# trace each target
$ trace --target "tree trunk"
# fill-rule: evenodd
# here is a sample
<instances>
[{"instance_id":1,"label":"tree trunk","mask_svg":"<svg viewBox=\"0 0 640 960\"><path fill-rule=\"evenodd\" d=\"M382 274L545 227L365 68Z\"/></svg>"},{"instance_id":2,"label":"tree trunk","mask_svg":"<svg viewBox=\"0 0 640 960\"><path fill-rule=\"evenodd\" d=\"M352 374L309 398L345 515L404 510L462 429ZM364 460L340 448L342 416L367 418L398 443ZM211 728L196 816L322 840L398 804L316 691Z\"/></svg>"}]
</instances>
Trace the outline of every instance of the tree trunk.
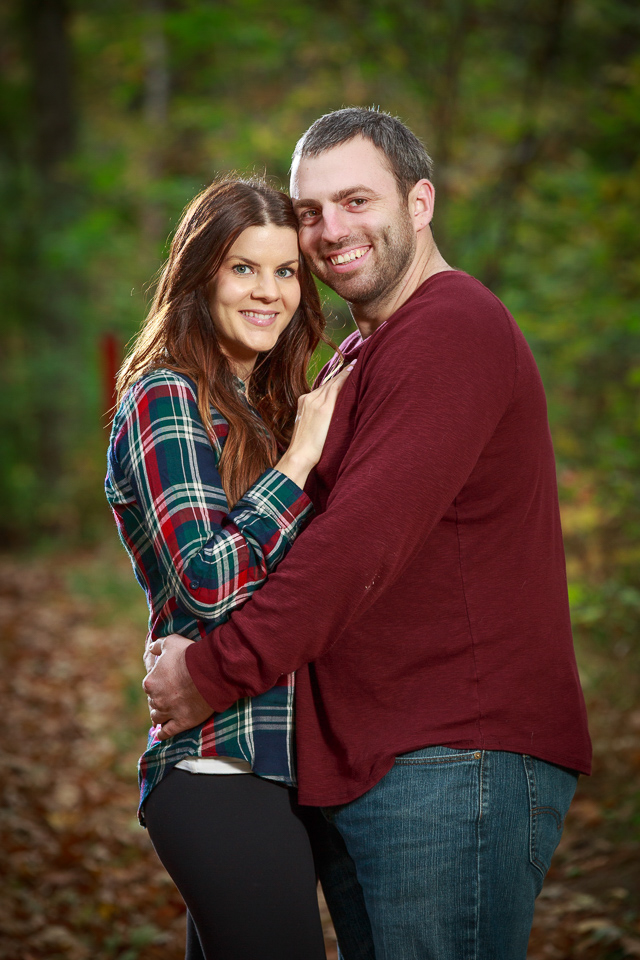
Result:
<instances>
[{"instance_id":1,"label":"tree trunk","mask_svg":"<svg viewBox=\"0 0 640 960\"><path fill-rule=\"evenodd\" d=\"M51 174L57 165L71 154L74 148L76 127L72 88L72 54L68 31L68 8L66 0L23 0L23 26L31 69L34 112L34 153L37 166L44 175Z\"/></svg>"},{"instance_id":2,"label":"tree trunk","mask_svg":"<svg viewBox=\"0 0 640 960\"><path fill-rule=\"evenodd\" d=\"M534 168L544 137L539 125L538 114L555 65L558 60L569 11L572 0L550 0L546 19L539 42L533 51L523 87L520 110L521 116L519 136L506 159L502 172L496 178L497 185L488 204L489 215L496 218L498 225L497 238L486 261L482 275L483 282L492 288L498 284L502 275L504 253L512 246L520 217L519 196Z\"/></svg>"},{"instance_id":3,"label":"tree trunk","mask_svg":"<svg viewBox=\"0 0 640 960\"><path fill-rule=\"evenodd\" d=\"M432 120L434 135L433 157L438 188L436 210L434 218L434 230L439 244L446 250L447 207L450 194L449 164L452 158L452 147L459 107L459 94L460 78L464 57L466 41L473 27L475 16L475 0L461 0L450 33L444 67L438 79L435 105Z\"/></svg>"},{"instance_id":4,"label":"tree trunk","mask_svg":"<svg viewBox=\"0 0 640 960\"><path fill-rule=\"evenodd\" d=\"M146 130L146 142L144 164L147 183L152 185L163 175L165 164L167 121L170 83L167 43L163 24L164 0L146 0L146 28L143 36L144 72L143 105L143 117ZM144 241L150 250L156 247L167 233L162 205L151 195L144 198L141 214L141 223Z\"/></svg>"}]
</instances>

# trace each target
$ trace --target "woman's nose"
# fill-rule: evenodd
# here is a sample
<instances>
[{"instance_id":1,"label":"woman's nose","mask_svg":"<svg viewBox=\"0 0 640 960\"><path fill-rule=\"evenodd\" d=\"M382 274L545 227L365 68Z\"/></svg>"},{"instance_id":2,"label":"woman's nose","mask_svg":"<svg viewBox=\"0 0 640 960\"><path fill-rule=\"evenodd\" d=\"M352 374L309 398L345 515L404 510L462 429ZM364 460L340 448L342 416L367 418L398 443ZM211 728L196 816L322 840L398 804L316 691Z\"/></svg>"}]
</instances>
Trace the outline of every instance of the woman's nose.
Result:
<instances>
[{"instance_id":1,"label":"woman's nose","mask_svg":"<svg viewBox=\"0 0 640 960\"><path fill-rule=\"evenodd\" d=\"M258 299L270 301L277 300L280 295L276 279L273 275L269 275L259 274L257 278L257 282L252 292L252 296Z\"/></svg>"}]
</instances>

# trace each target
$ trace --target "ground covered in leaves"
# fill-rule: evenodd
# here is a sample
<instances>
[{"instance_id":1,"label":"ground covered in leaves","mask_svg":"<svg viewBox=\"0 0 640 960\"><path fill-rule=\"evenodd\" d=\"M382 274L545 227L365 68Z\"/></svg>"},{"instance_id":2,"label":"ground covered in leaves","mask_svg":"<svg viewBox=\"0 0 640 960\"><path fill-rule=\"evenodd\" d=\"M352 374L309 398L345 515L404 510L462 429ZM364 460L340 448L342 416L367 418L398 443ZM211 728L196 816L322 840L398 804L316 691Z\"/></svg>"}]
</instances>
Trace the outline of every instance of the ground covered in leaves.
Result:
<instances>
[{"instance_id":1,"label":"ground covered in leaves","mask_svg":"<svg viewBox=\"0 0 640 960\"><path fill-rule=\"evenodd\" d=\"M185 908L155 855L145 832L137 825L135 763L146 733L146 704L141 688L145 606L125 557L113 548L86 555L0 560L0 696L3 706L0 751L1 812L0 817L0 960L182 960ZM595 684L587 690L596 758L594 778L582 778L560 847L539 901L529 953L531 960L640 958L640 708L604 692ZM335 939L325 916L328 959L336 958Z\"/></svg>"}]
</instances>

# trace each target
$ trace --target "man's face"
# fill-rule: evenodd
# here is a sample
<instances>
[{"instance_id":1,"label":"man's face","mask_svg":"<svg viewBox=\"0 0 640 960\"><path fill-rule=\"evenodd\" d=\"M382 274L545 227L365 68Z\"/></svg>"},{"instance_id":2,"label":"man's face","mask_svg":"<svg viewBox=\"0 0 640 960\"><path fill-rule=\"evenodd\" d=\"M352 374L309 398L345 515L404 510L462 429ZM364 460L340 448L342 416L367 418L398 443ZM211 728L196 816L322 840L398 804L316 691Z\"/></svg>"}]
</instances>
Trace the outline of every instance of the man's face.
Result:
<instances>
[{"instance_id":1,"label":"man's face","mask_svg":"<svg viewBox=\"0 0 640 960\"><path fill-rule=\"evenodd\" d=\"M302 159L292 168L291 193L300 224L299 240L301 249L317 276L346 300L355 304L368 304L387 297L400 282L411 264L416 252L416 235L406 202L400 196L395 178L386 164L384 156L370 141L358 136L315 157Z\"/></svg>"}]
</instances>

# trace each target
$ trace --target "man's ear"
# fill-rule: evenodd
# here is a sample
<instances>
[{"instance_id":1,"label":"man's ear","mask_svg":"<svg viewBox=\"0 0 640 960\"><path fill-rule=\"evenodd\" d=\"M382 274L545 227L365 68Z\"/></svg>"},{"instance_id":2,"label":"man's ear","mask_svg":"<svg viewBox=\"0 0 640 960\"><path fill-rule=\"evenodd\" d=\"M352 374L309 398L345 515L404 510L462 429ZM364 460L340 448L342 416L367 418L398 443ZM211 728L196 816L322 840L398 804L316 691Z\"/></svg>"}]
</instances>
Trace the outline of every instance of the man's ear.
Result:
<instances>
[{"instance_id":1,"label":"man's ear","mask_svg":"<svg viewBox=\"0 0 640 960\"><path fill-rule=\"evenodd\" d=\"M433 217L435 196L435 189L431 181L427 179L421 179L414 186L409 193L408 202L408 208L416 233L420 232L430 224Z\"/></svg>"}]
</instances>

